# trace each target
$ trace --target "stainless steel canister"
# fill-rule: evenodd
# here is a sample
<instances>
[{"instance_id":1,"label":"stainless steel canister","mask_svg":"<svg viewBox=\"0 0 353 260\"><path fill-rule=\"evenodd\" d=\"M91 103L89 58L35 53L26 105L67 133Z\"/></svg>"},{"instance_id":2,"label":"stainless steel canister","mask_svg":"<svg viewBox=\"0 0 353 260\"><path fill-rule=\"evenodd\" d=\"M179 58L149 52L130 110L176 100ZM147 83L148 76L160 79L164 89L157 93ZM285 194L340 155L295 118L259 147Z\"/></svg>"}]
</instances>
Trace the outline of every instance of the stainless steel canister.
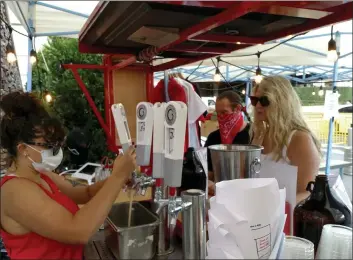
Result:
<instances>
[{"instance_id":1,"label":"stainless steel canister","mask_svg":"<svg viewBox=\"0 0 353 260\"><path fill-rule=\"evenodd\" d=\"M255 145L225 145L221 144L219 145L215 145L209 146L213 168L214 176L214 181L217 182L228 180L246 178L256 178L260 172L261 166L260 158L263 147Z\"/></svg>"}]
</instances>

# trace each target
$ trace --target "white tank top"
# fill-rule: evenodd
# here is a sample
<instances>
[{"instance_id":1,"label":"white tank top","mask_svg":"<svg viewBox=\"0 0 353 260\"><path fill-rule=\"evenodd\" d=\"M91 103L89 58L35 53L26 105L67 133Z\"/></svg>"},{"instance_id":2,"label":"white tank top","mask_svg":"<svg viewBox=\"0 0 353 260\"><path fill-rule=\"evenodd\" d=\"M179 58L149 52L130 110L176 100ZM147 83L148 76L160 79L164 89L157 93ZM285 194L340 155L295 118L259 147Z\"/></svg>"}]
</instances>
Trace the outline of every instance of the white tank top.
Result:
<instances>
[{"instance_id":1,"label":"white tank top","mask_svg":"<svg viewBox=\"0 0 353 260\"><path fill-rule=\"evenodd\" d=\"M284 162L290 165L291 163L287 155L287 150L293 136L296 131L297 130L293 130L290 134L288 138L287 143L283 148L282 153L282 158L278 161L283 162ZM274 155L272 152L267 154L262 154L262 161L268 161L266 160L274 161ZM283 159L284 158L286 159Z\"/></svg>"}]
</instances>

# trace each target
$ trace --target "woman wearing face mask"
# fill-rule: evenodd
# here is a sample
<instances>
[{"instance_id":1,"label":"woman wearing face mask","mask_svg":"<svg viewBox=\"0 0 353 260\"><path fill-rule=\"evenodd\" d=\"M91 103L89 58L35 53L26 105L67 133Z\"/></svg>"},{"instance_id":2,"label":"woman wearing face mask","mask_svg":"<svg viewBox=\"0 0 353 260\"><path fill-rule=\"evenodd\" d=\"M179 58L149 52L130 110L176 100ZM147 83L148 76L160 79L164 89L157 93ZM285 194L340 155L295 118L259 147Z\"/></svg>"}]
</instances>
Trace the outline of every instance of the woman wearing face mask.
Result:
<instances>
[{"instance_id":1,"label":"woman wearing face mask","mask_svg":"<svg viewBox=\"0 0 353 260\"><path fill-rule=\"evenodd\" d=\"M127 181L131 173L135 168L135 153L133 148L115 160L111 176L103 182L99 182L94 185L86 187L73 187L61 177L51 172L60 164L63 155L60 145L64 139L64 132L59 122L51 117L31 94L18 92L14 92L3 97L0 103L0 107L4 113L1 123L1 146L6 149L9 155L10 163L6 176L1 179L1 235L10 258L15 259L82 259L84 245L97 230L104 221L120 191ZM79 210L78 204L86 204Z\"/></svg>"},{"instance_id":2,"label":"woman wearing face mask","mask_svg":"<svg viewBox=\"0 0 353 260\"><path fill-rule=\"evenodd\" d=\"M204 147L208 147L212 145L223 144L249 144L250 140L249 132L250 126L244 119L242 113L243 113L248 117L248 121L250 122L250 118L242 105L242 98L235 92L230 90L222 93L217 97L216 102L215 109L217 114L217 118L219 126L219 129L209 134ZM209 182L208 186L210 195L214 195L213 171L211 156L208 148L208 160Z\"/></svg>"},{"instance_id":3,"label":"woman wearing face mask","mask_svg":"<svg viewBox=\"0 0 353 260\"><path fill-rule=\"evenodd\" d=\"M320 143L309 128L305 121L302 113L300 100L289 80L283 77L277 76L265 77L260 84L254 87L253 94L250 98L251 102L254 107L254 120L251 133L253 132L252 143L264 146L262 162L260 163L265 167L267 162L279 162L297 167L297 203L309 195L306 191L307 182L313 181L319 170L320 160Z\"/></svg>"}]
</instances>

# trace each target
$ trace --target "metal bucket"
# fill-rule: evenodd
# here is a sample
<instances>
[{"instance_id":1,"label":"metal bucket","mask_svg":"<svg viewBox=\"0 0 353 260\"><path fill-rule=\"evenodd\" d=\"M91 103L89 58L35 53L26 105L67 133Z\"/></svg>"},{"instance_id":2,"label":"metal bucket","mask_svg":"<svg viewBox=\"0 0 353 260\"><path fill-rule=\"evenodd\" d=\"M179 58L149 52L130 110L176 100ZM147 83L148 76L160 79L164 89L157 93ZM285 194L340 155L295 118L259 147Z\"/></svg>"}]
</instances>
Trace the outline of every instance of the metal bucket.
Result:
<instances>
[{"instance_id":1,"label":"metal bucket","mask_svg":"<svg viewBox=\"0 0 353 260\"><path fill-rule=\"evenodd\" d=\"M238 179L247 178L257 178L260 171L261 165L260 158L261 154L262 146L250 145L225 145L221 144L219 145L215 145L209 146L213 168L214 176L214 181L218 182L226 180Z\"/></svg>"},{"instance_id":2,"label":"metal bucket","mask_svg":"<svg viewBox=\"0 0 353 260\"><path fill-rule=\"evenodd\" d=\"M156 245L156 229L159 224L159 220L157 216L152 213L138 202L132 202L131 224L128 228L128 222L129 202L114 204L105 222L105 227L104 231L105 235L105 240L108 247L117 259L152 259L155 253Z\"/></svg>"}]
</instances>

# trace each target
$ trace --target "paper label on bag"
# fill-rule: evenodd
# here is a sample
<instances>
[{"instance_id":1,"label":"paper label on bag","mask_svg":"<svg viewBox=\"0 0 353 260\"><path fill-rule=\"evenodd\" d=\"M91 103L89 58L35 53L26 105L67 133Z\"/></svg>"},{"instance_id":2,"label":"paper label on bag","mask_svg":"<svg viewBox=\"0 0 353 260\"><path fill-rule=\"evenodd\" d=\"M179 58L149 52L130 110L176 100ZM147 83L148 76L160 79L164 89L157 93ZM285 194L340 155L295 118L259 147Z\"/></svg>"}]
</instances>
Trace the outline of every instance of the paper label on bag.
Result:
<instances>
[{"instance_id":1,"label":"paper label on bag","mask_svg":"<svg viewBox=\"0 0 353 260\"><path fill-rule=\"evenodd\" d=\"M260 259L266 259L270 256L271 252L271 227L270 225L262 226L260 223L259 225L251 226L251 228L252 234L256 243L256 246L259 260Z\"/></svg>"},{"instance_id":2,"label":"paper label on bag","mask_svg":"<svg viewBox=\"0 0 353 260\"><path fill-rule=\"evenodd\" d=\"M329 90L327 90L325 94L324 111L324 119L329 119L333 117L336 117L340 114L338 113L339 107L339 93L337 92L333 93L333 91Z\"/></svg>"}]
</instances>

